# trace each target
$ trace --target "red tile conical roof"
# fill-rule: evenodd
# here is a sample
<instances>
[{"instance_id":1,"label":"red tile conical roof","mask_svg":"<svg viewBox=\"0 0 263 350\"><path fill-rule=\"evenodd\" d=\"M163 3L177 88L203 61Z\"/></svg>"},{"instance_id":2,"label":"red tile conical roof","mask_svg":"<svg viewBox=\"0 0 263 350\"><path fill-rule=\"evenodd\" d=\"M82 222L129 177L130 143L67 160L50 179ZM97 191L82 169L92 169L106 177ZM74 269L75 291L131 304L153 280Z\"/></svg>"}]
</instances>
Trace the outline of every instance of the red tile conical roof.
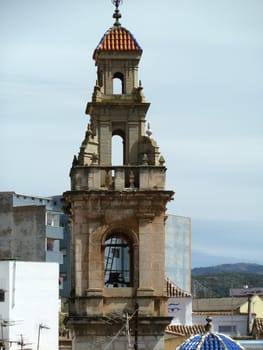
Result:
<instances>
[{"instance_id":1,"label":"red tile conical roof","mask_svg":"<svg viewBox=\"0 0 263 350\"><path fill-rule=\"evenodd\" d=\"M98 53L102 51L133 51L142 52L142 50L140 46L136 40L130 32L126 29L122 27L112 27L105 33L100 42L96 48L93 56L93 58L96 53Z\"/></svg>"}]
</instances>

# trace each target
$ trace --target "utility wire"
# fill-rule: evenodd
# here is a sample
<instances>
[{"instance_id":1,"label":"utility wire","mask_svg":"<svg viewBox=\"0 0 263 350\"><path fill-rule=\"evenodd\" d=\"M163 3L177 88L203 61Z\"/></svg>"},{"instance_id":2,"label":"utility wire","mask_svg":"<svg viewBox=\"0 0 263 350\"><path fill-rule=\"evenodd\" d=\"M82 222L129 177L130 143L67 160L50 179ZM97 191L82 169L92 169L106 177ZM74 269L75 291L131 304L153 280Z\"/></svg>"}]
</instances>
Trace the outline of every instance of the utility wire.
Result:
<instances>
[{"instance_id":1,"label":"utility wire","mask_svg":"<svg viewBox=\"0 0 263 350\"><path fill-rule=\"evenodd\" d=\"M113 342L117 337L118 339L118 337L123 330L125 327L126 329L126 324L122 326L122 327L112 339L106 346L104 349L105 350L107 350L109 347Z\"/></svg>"},{"instance_id":2,"label":"utility wire","mask_svg":"<svg viewBox=\"0 0 263 350\"><path fill-rule=\"evenodd\" d=\"M136 314L137 310L135 310L131 316L129 316L127 315L126 321L125 323L117 333L106 346L104 349L105 350L107 350L111 345L119 336L124 329L126 329L126 334L128 337L128 344L130 349L130 337L129 322L134 316Z\"/></svg>"}]
</instances>

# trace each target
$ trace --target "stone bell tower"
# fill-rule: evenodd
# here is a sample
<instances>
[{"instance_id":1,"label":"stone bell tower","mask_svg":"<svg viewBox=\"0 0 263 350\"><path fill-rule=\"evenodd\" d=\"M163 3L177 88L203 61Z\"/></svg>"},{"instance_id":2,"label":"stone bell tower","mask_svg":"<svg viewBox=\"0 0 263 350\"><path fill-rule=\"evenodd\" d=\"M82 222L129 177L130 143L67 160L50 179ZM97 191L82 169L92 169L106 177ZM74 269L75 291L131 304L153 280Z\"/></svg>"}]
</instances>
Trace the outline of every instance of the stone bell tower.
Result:
<instances>
[{"instance_id":1,"label":"stone bell tower","mask_svg":"<svg viewBox=\"0 0 263 350\"><path fill-rule=\"evenodd\" d=\"M163 338L164 330L171 320L167 315L167 295L165 277L165 226L167 202L172 199L173 191L165 191L165 177L166 169L155 140L151 136L151 130L146 128L146 114L150 104L146 102L141 84L138 80L138 66L142 53L142 49L132 34L120 24L119 0L113 0L116 7L114 16L115 20L114 26L105 33L95 50L93 56L97 69L97 79L91 101L87 105L86 113L91 117L78 156L74 158L70 173L71 181L71 190L63 194L70 208L72 231L72 289L67 325L73 330L73 350L100 349L135 349L158 350L163 349ZM122 139L122 149L117 150L124 156L122 164L112 164L112 139L116 134ZM120 91L114 91L117 80Z\"/></svg>"}]
</instances>

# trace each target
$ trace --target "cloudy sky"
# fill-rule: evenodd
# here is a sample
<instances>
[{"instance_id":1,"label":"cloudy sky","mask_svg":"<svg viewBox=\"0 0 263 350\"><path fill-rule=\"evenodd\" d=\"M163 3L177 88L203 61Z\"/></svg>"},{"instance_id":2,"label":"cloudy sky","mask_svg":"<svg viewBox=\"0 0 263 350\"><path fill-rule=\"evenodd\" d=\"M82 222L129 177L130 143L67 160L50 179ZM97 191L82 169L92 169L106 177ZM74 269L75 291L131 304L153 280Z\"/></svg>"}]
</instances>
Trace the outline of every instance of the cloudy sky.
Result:
<instances>
[{"instance_id":1,"label":"cloudy sky","mask_svg":"<svg viewBox=\"0 0 263 350\"><path fill-rule=\"evenodd\" d=\"M125 0L120 9L122 14L121 23L134 34L144 51L140 66L139 77L142 81L145 96L151 104L147 117L167 165L167 188L177 192L174 201L169 205L168 213L192 217L192 234L193 266L202 266L241 261L263 263L263 89L263 0L168 0L164 1L136 0ZM110 0L0 0L0 143L0 190L42 196L57 194L69 189L69 171L74 154L78 153L79 147L84 135L88 118L85 114L86 103L90 100L96 76L92 53L104 33L113 23L112 15L114 8Z\"/></svg>"}]
</instances>

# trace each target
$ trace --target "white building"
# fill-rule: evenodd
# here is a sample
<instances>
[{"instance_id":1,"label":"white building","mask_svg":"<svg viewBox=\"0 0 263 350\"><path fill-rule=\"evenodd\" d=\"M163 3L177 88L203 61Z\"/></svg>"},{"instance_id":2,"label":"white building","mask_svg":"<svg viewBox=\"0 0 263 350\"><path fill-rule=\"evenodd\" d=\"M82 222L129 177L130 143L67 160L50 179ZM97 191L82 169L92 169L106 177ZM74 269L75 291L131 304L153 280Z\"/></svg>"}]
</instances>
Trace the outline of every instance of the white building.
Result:
<instances>
[{"instance_id":1,"label":"white building","mask_svg":"<svg viewBox=\"0 0 263 350\"><path fill-rule=\"evenodd\" d=\"M202 319L208 315L213 318L213 324L215 332L223 333L232 336L244 336L251 335L253 323L256 317L262 319L263 301L259 296L255 295L249 298L245 297L241 297L209 298L193 299L193 324L199 324Z\"/></svg>"},{"instance_id":2,"label":"white building","mask_svg":"<svg viewBox=\"0 0 263 350\"><path fill-rule=\"evenodd\" d=\"M248 317L247 314L235 314L228 312L219 312L216 314L212 313L208 314L213 318L213 323L214 331L218 333L222 333L231 336L247 336L247 321ZM193 313L193 324L203 324L206 318L207 314L201 314ZM253 318L254 321L254 315Z\"/></svg>"},{"instance_id":3,"label":"white building","mask_svg":"<svg viewBox=\"0 0 263 350\"><path fill-rule=\"evenodd\" d=\"M41 197L32 196L10 192L0 192L0 260L38 261L55 262L60 263L60 297L68 297L71 289L70 283L71 279L70 274L70 235L67 215L63 211L65 205L61 196Z\"/></svg>"},{"instance_id":4,"label":"white building","mask_svg":"<svg viewBox=\"0 0 263 350\"><path fill-rule=\"evenodd\" d=\"M58 336L59 290L58 286L59 276L59 267L58 263L39 262L25 262L10 260L0 261L0 327L1 333L0 337L4 342L5 349L16 350L14 349L47 350L58 350Z\"/></svg>"},{"instance_id":5,"label":"white building","mask_svg":"<svg viewBox=\"0 0 263 350\"><path fill-rule=\"evenodd\" d=\"M188 297L170 298L169 297L168 304L168 315L173 317L171 324L182 325L192 325L192 299L189 295Z\"/></svg>"},{"instance_id":6,"label":"white building","mask_svg":"<svg viewBox=\"0 0 263 350\"><path fill-rule=\"evenodd\" d=\"M171 280L181 289L191 294L191 218L175 215L168 215L166 222L165 235L165 266L166 274L170 280Z\"/></svg>"}]
</instances>

